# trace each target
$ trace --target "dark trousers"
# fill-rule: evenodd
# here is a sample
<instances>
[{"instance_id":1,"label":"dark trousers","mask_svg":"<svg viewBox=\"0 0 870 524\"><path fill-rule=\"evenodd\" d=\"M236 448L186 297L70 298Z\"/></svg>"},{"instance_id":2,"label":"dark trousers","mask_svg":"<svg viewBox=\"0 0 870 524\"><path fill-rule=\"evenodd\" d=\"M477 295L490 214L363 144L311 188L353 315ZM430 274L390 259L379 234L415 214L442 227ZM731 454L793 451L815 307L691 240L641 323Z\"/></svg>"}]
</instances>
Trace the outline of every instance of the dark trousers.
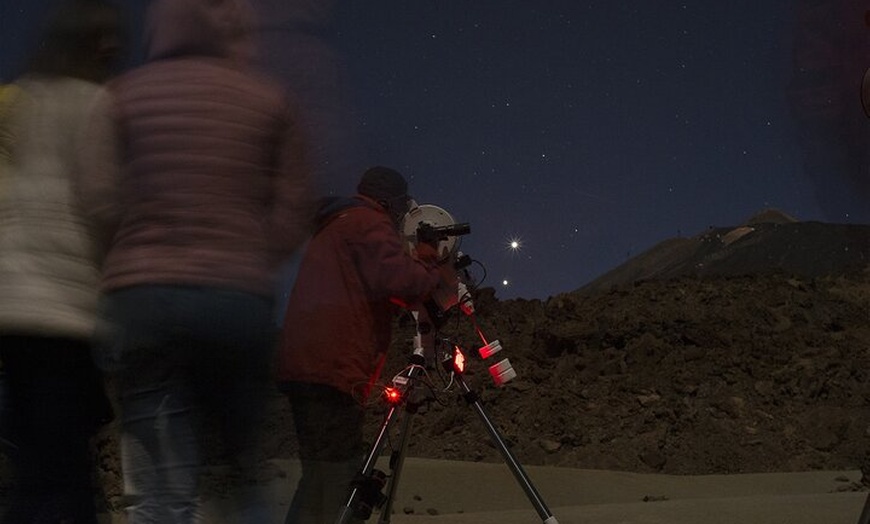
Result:
<instances>
[{"instance_id":1,"label":"dark trousers","mask_svg":"<svg viewBox=\"0 0 870 524\"><path fill-rule=\"evenodd\" d=\"M217 428L229 463L237 468L238 485L232 485L239 522L264 522L265 506L245 480L255 477L258 465L258 438L268 387L272 387L270 372L275 330L271 315L271 300L256 295L210 287L147 285L114 291L105 297L104 306L114 332L107 337L109 344L99 352L101 365L117 370L122 410L122 451L128 524L160 522L193 523L200 518L198 491L199 470L203 460L201 445L206 421Z\"/></svg>"},{"instance_id":2,"label":"dark trousers","mask_svg":"<svg viewBox=\"0 0 870 524\"><path fill-rule=\"evenodd\" d=\"M364 453L362 442L364 411L362 407L352 396L325 385L301 383L289 383L283 388L290 399L299 448L302 474L284 524L317 524L336 521L350 493L350 486L361 466Z\"/></svg>"},{"instance_id":3,"label":"dark trousers","mask_svg":"<svg viewBox=\"0 0 870 524\"><path fill-rule=\"evenodd\" d=\"M14 446L7 446L14 472L15 482L12 504L3 519L3 524L47 523L96 524L95 493L90 439L102 424L111 419L111 408L105 393L103 381L91 358L90 345L84 341L58 338L0 335L0 351L7 390L9 410L4 433Z\"/></svg>"}]
</instances>

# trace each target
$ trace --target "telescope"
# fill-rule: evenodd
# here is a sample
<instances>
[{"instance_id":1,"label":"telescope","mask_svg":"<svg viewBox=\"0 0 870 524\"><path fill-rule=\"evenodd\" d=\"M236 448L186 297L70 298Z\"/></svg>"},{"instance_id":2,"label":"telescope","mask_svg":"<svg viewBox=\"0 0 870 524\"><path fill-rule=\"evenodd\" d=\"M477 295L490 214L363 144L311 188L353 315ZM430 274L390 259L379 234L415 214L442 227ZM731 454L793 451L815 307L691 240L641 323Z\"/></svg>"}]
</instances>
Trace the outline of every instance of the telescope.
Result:
<instances>
[{"instance_id":1,"label":"telescope","mask_svg":"<svg viewBox=\"0 0 870 524\"><path fill-rule=\"evenodd\" d=\"M402 219L400 227L408 244L409 252L415 252L417 243L427 243L435 247L440 257L439 262L445 262L448 257L456 257L460 246L460 237L469 234L471 231L469 223L457 223L450 213L438 206L430 204L419 205L412 201L410 209Z\"/></svg>"},{"instance_id":2,"label":"telescope","mask_svg":"<svg viewBox=\"0 0 870 524\"><path fill-rule=\"evenodd\" d=\"M439 264L451 264L456 271L442 272L442 281L425 304L411 311L417 325L413 351L407 367L393 378L392 385L383 389L388 408L375 440L352 486L350 494L334 524L348 524L355 520L368 520L376 508L380 510L379 524L389 524L408 442L412 417L428 396L414 393L433 390L429 377L428 358L442 348L441 363L449 378L448 390L458 385L460 395L478 415L491 439L544 524L559 524L483 407L480 396L465 379L466 357L465 349L458 343L437 336L438 324L436 317L445 313L457 304L465 315L470 318L483 345L476 351L482 360L487 361L489 373L499 388L517 376L507 358L501 358L502 344L497 340L488 340L478 324L468 287L472 284L465 268L472 261L458 250L460 237L471 233L468 223L457 223L449 213L437 206L412 203L411 207L399 225L408 243L408 251L413 253L421 242L433 245L439 255ZM401 418L398 443L389 459L390 473L386 473L375 468L379 457L390 438L390 428Z\"/></svg>"},{"instance_id":3,"label":"telescope","mask_svg":"<svg viewBox=\"0 0 870 524\"><path fill-rule=\"evenodd\" d=\"M456 271L462 270L470 264L470 258L459 251L461 237L470 233L471 229L469 223L457 223L450 213L438 206L430 204L419 205L412 201L410 209L403 218L400 224L400 228L407 243L407 248L410 253L415 253L418 243L425 243L433 246L438 254L438 264L451 264ZM437 306L438 312L446 312L458 304L462 304L469 299L468 288L470 277L463 271L448 279L442 279L432 296L432 300ZM437 312L433 312L433 317L438 317Z\"/></svg>"},{"instance_id":4,"label":"telescope","mask_svg":"<svg viewBox=\"0 0 870 524\"><path fill-rule=\"evenodd\" d=\"M434 226L426 222L422 222L418 224L416 232L416 238L418 242L433 243L443 240L447 240L451 237L466 235L471 232L469 223L464 223L440 226Z\"/></svg>"},{"instance_id":5,"label":"telescope","mask_svg":"<svg viewBox=\"0 0 870 524\"><path fill-rule=\"evenodd\" d=\"M450 277L442 276L442 280L432 294L431 299L423 305L424 311L416 311L418 324L431 325L437 331L439 327L446 320L445 314L457 304L465 315L474 318L474 306L468 289L475 286L466 268L471 264L471 258L459 251L459 237L469 234L471 230L469 223L457 223L447 211L440 207L429 204L418 205L413 201L411 208L402 220L401 227L409 244L409 250L413 251L420 242L427 243L435 247L440 256L439 263L452 265L455 271L449 273ZM517 376L508 359L491 358L503 348L498 340L488 340L474 321L476 330L484 345L477 352L483 361L489 360L488 367L491 376L497 386L502 386ZM434 348L430 347L434 339L426 327L426 342L423 353L429 359L433 358ZM455 358L465 359L463 355L452 351L445 355L444 365L450 368L455 365Z\"/></svg>"}]
</instances>

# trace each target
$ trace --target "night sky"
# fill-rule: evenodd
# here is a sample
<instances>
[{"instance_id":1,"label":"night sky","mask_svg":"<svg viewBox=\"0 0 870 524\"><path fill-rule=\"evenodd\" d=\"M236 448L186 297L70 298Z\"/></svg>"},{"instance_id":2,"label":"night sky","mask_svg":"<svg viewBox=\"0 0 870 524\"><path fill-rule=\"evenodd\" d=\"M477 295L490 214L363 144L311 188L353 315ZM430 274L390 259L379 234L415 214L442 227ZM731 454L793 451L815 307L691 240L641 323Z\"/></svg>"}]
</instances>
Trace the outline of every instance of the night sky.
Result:
<instances>
[{"instance_id":1,"label":"night sky","mask_svg":"<svg viewBox=\"0 0 870 524\"><path fill-rule=\"evenodd\" d=\"M297 91L303 106L312 107L313 139L318 144L319 186L324 192L349 193L362 170L375 163L393 167L406 174L417 202L438 205L471 226L471 234L462 238L462 250L486 267L485 285L496 287L498 298L543 298L575 289L667 238L696 235L711 227L737 225L763 209L775 207L798 219L837 222L870 222L865 196L844 174L808 172L788 92L794 81L799 2L792 0L739 0L715 2L457 0L422 1L378 0L330 2L263 0L263 66ZM2 77L7 81L30 35L26 28L40 2L17 0L2 7ZM867 40L863 2L843 0L833 32ZM865 126L857 89L847 105L853 128ZM870 62L852 59L841 75L859 77ZM134 30L143 3L130 0ZM131 64L139 60L142 51L134 47Z\"/></svg>"},{"instance_id":2,"label":"night sky","mask_svg":"<svg viewBox=\"0 0 870 524\"><path fill-rule=\"evenodd\" d=\"M576 288L668 237L696 234L711 225L737 224L764 207L778 207L802 218L818 218L809 187L796 177L798 166L783 94L789 71L789 1L669 3L643 1L569 2L367 2L340 16L340 43L358 91L360 113L373 159L394 164L411 175L413 190L422 200L439 204L472 226L472 235L463 240L463 249L486 265L488 284L498 287L500 297L542 298ZM520 250L507 249L510 239L520 239Z\"/></svg>"}]
</instances>

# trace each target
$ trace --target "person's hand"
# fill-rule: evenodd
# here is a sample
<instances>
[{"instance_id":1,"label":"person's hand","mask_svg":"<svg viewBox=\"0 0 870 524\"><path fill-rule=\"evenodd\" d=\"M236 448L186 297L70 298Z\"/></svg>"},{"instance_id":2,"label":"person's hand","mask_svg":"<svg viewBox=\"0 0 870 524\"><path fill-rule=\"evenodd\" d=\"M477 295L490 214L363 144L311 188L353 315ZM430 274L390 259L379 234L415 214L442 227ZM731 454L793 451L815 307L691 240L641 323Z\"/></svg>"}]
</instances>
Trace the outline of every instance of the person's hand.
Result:
<instances>
[{"instance_id":1,"label":"person's hand","mask_svg":"<svg viewBox=\"0 0 870 524\"><path fill-rule=\"evenodd\" d=\"M453 263L443 263L438 266L438 270L441 277L442 282L446 283L451 289L455 289L459 281L459 277Z\"/></svg>"},{"instance_id":2,"label":"person's hand","mask_svg":"<svg viewBox=\"0 0 870 524\"><path fill-rule=\"evenodd\" d=\"M424 242L420 242L415 246L416 258L422 262L429 265L437 265L439 260L439 255L436 248L430 244Z\"/></svg>"}]
</instances>

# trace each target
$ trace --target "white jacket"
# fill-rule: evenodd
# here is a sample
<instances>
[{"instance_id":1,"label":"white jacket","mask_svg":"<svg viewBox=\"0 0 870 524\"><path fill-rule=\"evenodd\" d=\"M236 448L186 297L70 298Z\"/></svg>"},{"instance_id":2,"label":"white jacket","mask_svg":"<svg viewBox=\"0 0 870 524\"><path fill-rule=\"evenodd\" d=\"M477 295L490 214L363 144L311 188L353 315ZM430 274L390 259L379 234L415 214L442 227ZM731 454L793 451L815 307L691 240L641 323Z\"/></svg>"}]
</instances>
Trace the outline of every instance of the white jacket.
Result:
<instances>
[{"instance_id":1,"label":"white jacket","mask_svg":"<svg viewBox=\"0 0 870 524\"><path fill-rule=\"evenodd\" d=\"M78 144L91 105L102 88L90 82L67 78L24 77L15 84L19 89L6 87L1 110L0 157L0 334L42 335L87 338L91 336L95 328L99 273L96 244L86 217L79 205L76 188Z\"/></svg>"}]
</instances>

